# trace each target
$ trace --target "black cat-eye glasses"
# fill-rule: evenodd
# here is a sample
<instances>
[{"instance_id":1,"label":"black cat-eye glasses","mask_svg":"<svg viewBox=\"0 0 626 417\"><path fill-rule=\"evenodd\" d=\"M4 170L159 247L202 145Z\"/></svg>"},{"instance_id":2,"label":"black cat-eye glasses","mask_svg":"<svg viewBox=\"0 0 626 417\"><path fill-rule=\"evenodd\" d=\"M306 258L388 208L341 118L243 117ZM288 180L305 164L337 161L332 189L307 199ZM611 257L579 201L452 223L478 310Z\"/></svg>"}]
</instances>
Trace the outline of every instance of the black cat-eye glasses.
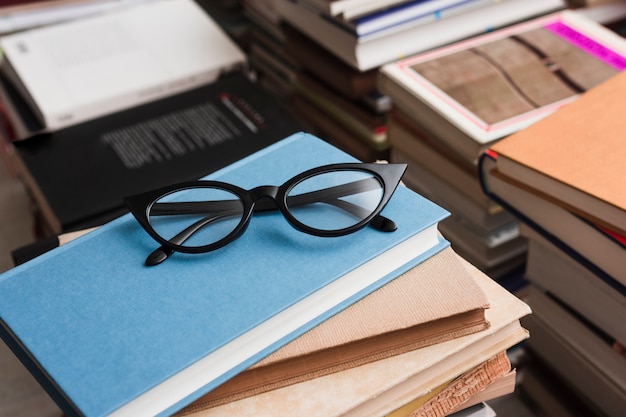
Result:
<instances>
[{"instance_id":1,"label":"black cat-eye glasses","mask_svg":"<svg viewBox=\"0 0 626 417\"><path fill-rule=\"evenodd\" d=\"M155 265L163 261L174 251L186 253L201 253L218 249L239 237L245 230L253 213L279 209L293 227L308 234L325 237L335 237L349 234L369 225L381 231L390 232L396 229L395 223L379 214L394 192L406 169L406 164L345 163L322 166L308 170L292 178L279 186L260 186L249 190L227 183L215 181L193 181L168 186L125 198L126 205L141 225L161 246L146 258L146 265Z\"/></svg>"}]
</instances>

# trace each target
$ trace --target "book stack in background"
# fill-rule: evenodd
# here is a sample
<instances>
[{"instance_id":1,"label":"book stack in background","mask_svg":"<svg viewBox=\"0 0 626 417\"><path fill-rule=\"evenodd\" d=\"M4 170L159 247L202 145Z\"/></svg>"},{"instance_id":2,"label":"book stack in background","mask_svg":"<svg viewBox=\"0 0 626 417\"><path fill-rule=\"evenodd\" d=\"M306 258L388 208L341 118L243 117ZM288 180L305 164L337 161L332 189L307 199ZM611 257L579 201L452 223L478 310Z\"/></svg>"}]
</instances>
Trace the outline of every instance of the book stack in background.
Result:
<instances>
[{"instance_id":1,"label":"book stack in background","mask_svg":"<svg viewBox=\"0 0 626 417\"><path fill-rule=\"evenodd\" d=\"M505 277L523 266L526 256L526 240L519 235L518 220L482 192L477 173L477 159L486 148L507 136L534 123L560 107L574 100L582 93L623 70L622 62L626 56L626 40L578 11L568 10L541 17L388 64L381 68L379 80L379 89L391 98L394 105L388 124L388 138L391 149L391 160L409 163L407 184L449 210L453 216L442 223L441 230L460 254L494 278Z\"/></svg>"},{"instance_id":2,"label":"book stack in background","mask_svg":"<svg viewBox=\"0 0 626 417\"><path fill-rule=\"evenodd\" d=\"M176 416L215 416L234 413L245 416L280 416L284 415L331 416L444 416L510 393L515 389L516 375L506 351L527 338L526 330L520 326L519 319L530 312L525 304L461 258L448 247L372 294L343 311L178 412ZM441 325L446 322L462 327L446 332ZM447 297L433 297L431 290L438 293L450 291ZM467 320L469 311L476 320ZM395 348L389 344L395 340Z\"/></svg>"},{"instance_id":3,"label":"book stack in background","mask_svg":"<svg viewBox=\"0 0 626 417\"><path fill-rule=\"evenodd\" d=\"M524 1L508 0L504 2L443 0L419 1L392 0L383 2L363 0L358 1L272 0L249 0L243 2L245 12L253 23L250 39L250 62L273 91L279 92L311 129L362 160L388 159L389 153L386 122L391 103L388 96L381 93L376 84L376 76L381 65L415 53L485 32L492 29L563 8L565 4L562 0L540 1Z\"/></svg>"},{"instance_id":4,"label":"book stack in background","mask_svg":"<svg viewBox=\"0 0 626 417\"><path fill-rule=\"evenodd\" d=\"M531 312L527 305L456 254L437 232L437 224L448 214L441 208L400 184L383 212L399 226L396 231L387 234L369 227L333 240L307 235L287 226L279 212L255 216L245 234L225 248L206 254L176 254L158 267L146 268L142 263L156 244L128 214L7 272L0 281L3 291L1 336L66 414L97 415L114 412L136 416L163 413L185 415L223 415L227 412L245 415L394 416L447 415L514 391L516 373L506 352L529 336L519 320ZM250 187L267 183L281 183L298 172L324 163L355 162L354 158L311 135L298 133L271 145L207 177ZM39 305L36 315L48 320L27 318L25 306ZM35 279L39 285L20 285ZM247 262L237 262L243 252Z\"/></svg>"},{"instance_id":5,"label":"book stack in background","mask_svg":"<svg viewBox=\"0 0 626 417\"><path fill-rule=\"evenodd\" d=\"M264 0L243 1L244 12L252 22L249 46L250 65L258 74L259 82L286 102L307 126L311 130L364 161L371 161L388 158L385 117L390 104L387 98L377 92L375 71L359 71L341 60L321 45L286 22L275 2Z\"/></svg>"},{"instance_id":6,"label":"book stack in background","mask_svg":"<svg viewBox=\"0 0 626 417\"><path fill-rule=\"evenodd\" d=\"M623 116L626 105L626 73L622 72L586 92L578 99L531 126L493 145L481 161L485 191L523 221L522 234L530 240L526 275L531 284L528 299L534 315L524 320L533 336L526 345L533 358L529 371L529 379L521 384L532 399L547 410L558 410L555 404L568 402L563 393L573 393L585 406L576 410L561 410L573 416L585 415L618 416L623 414L626 401L626 360L625 353L626 328L623 322L626 312L626 203L624 191L626 149L622 133L625 125ZM552 383L552 400L542 392L550 378L560 382Z\"/></svg>"}]
</instances>

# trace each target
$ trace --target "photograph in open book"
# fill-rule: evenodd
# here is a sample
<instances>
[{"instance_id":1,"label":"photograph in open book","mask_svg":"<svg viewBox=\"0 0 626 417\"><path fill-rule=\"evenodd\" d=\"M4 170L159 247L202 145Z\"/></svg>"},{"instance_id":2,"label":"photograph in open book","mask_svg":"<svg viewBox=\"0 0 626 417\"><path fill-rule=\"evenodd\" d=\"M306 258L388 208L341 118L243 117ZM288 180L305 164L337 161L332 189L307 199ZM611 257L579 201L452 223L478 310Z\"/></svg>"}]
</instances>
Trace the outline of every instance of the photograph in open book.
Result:
<instances>
[{"instance_id":1,"label":"photograph in open book","mask_svg":"<svg viewBox=\"0 0 626 417\"><path fill-rule=\"evenodd\" d=\"M587 17L570 10L539 18L410 57L384 66L382 70L381 90L390 95L399 107L413 108L413 117L427 129L439 135L445 125L451 125L458 131L456 140L442 134L442 139L456 147L462 142L473 141L473 146L465 145L468 150L497 140L528 126L575 99L580 94L608 79L626 68L626 40ZM427 120L423 114L416 114L414 106L427 106L437 120Z\"/></svg>"},{"instance_id":2,"label":"photograph in open book","mask_svg":"<svg viewBox=\"0 0 626 417\"><path fill-rule=\"evenodd\" d=\"M569 32L562 22L557 22L470 47L460 51L414 64L410 68L428 80L487 124L497 123L547 105L561 101L583 92L616 74L623 66L616 67L580 48L564 35Z\"/></svg>"}]
</instances>

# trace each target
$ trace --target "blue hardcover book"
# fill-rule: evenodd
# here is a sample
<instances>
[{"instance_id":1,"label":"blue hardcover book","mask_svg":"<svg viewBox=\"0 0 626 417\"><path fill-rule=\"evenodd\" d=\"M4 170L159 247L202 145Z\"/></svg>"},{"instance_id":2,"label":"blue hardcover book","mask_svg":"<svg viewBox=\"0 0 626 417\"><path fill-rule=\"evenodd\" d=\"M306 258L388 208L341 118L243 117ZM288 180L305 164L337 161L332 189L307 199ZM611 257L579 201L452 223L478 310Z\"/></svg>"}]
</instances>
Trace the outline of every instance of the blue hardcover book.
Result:
<instances>
[{"instance_id":1,"label":"blue hardcover book","mask_svg":"<svg viewBox=\"0 0 626 417\"><path fill-rule=\"evenodd\" d=\"M291 228L281 213L271 211L252 218L249 227L240 238L216 251L202 254L175 254L158 266L144 267L146 256L158 246L130 214L0 275L0 335L68 416L130 416L169 415L308 330L449 245L437 232L437 223L448 215L444 210L400 184L381 214L397 223L397 231L386 233L367 227L349 235L332 238L315 237ZM206 178L233 183L247 189L260 185L279 185L303 170L331 163L356 162L353 158L314 136L299 132L214 173Z\"/></svg>"}]
</instances>

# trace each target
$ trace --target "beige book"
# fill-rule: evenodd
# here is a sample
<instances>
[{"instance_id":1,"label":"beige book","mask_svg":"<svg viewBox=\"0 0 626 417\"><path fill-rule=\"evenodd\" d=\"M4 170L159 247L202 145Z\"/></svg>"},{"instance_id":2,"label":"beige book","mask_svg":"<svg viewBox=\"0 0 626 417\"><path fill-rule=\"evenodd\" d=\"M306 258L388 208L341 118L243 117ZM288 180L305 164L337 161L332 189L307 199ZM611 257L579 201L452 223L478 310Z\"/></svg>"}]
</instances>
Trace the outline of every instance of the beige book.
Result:
<instances>
[{"instance_id":1,"label":"beige book","mask_svg":"<svg viewBox=\"0 0 626 417\"><path fill-rule=\"evenodd\" d=\"M485 330L362 365L232 402L213 407L209 404L196 403L178 412L178 416L208 417L230 415L241 417L288 416L326 417L351 416L367 417L384 415L464 373L528 337L528 333L521 325L519 319L531 312L527 305L477 269L465 263L474 278L486 295L491 307L486 312L486 317L491 325ZM444 281L439 278L437 288ZM440 294L444 298L450 298L445 294Z\"/></svg>"},{"instance_id":2,"label":"beige book","mask_svg":"<svg viewBox=\"0 0 626 417\"><path fill-rule=\"evenodd\" d=\"M303 335L202 397L195 403L217 405L338 371L480 331L488 327L485 312L489 302L484 292L466 270L456 254L448 247L363 299Z\"/></svg>"},{"instance_id":3,"label":"beige book","mask_svg":"<svg viewBox=\"0 0 626 417\"><path fill-rule=\"evenodd\" d=\"M624 125L624 114L626 110L626 73L621 72L583 94L574 102L567 105L533 125L495 144L492 148L497 154L497 170L510 178L514 178L537 192L542 197L611 230L626 235L626 189L623 182L626 177L626 148L623 137ZM626 59L622 59L621 63L626 65Z\"/></svg>"}]
</instances>

